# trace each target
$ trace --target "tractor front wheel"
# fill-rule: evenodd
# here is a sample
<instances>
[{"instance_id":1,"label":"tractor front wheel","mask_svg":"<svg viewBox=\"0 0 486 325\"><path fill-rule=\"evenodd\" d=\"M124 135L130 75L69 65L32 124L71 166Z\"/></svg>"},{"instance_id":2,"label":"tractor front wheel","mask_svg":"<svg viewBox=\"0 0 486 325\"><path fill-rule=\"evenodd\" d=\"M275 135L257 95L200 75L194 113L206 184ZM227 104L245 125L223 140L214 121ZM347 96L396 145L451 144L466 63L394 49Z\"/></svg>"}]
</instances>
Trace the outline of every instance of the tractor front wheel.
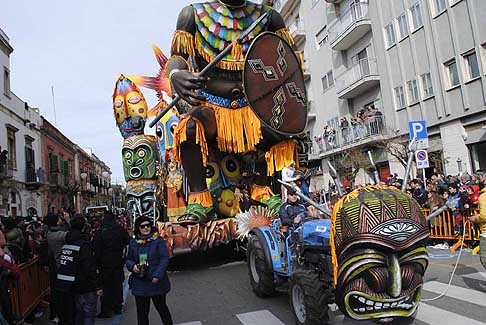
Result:
<instances>
[{"instance_id":1,"label":"tractor front wheel","mask_svg":"<svg viewBox=\"0 0 486 325\"><path fill-rule=\"evenodd\" d=\"M328 300L329 290L326 289L316 273L310 270L301 270L294 273L291 278L289 290L290 303L297 324L308 325L315 325L328 324L329 320L328 311Z\"/></svg>"},{"instance_id":2,"label":"tractor front wheel","mask_svg":"<svg viewBox=\"0 0 486 325\"><path fill-rule=\"evenodd\" d=\"M266 262L262 245L259 239L256 235L251 235L248 241L247 250L247 255L248 271L251 285L253 290L257 296L262 297L273 296L275 293L275 287L273 273L273 267Z\"/></svg>"}]
</instances>

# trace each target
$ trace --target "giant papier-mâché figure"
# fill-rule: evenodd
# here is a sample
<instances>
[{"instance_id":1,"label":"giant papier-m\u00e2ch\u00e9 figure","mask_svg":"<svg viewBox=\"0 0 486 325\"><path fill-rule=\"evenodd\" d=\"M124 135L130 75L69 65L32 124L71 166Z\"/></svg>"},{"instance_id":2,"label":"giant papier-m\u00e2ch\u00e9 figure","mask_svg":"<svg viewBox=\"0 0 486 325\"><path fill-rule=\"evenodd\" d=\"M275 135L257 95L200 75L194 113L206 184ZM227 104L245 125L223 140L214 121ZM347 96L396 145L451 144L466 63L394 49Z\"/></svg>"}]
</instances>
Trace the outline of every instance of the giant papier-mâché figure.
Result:
<instances>
[{"instance_id":1,"label":"giant papier-m\u00e2ch\u00e9 figure","mask_svg":"<svg viewBox=\"0 0 486 325\"><path fill-rule=\"evenodd\" d=\"M293 40L280 15L270 7L243 0L213 0L203 3L195 3L184 8L179 15L171 49L171 55L166 70L174 92L192 106L182 119L175 131L175 146L178 151L178 157L182 162L189 184L188 207L184 215L179 218L179 222L184 223L206 222L213 213L215 204L206 182L206 170L209 148L214 147L224 153L241 154L253 150L257 151L256 172L250 198L257 201L269 200L273 194L268 185L267 177L296 159L296 145L280 132L274 132L281 126L299 120L305 128L306 114L296 116L290 121L285 121L281 118L285 111L284 105L297 97L305 105L305 89L292 83L280 87L281 91L268 99L275 102L273 112L275 119L268 123L262 123L261 116L256 114L245 95L249 89L244 89L242 72L248 68L248 75L252 72L262 79L249 84L257 89L267 81L272 82L281 79L287 80L286 72L296 73L284 58L288 54L297 57L288 44L293 45ZM269 50L270 59L263 57L244 62L253 41L265 32L274 32L287 46L281 43L273 50ZM232 51L217 63L215 68L205 77L197 74L224 49L233 43ZM234 41L263 15L265 15L258 25L238 44ZM271 62L272 66L266 66L267 62ZM298 73L302 74L299 66Z\"/></svg>"},{"instance_id":2,"label":"giant papier-m\u00e2ch\u00e9 figure","mask_svg":"<svg viewBox=\"0 0 486 325\"><path fill-rule=\"evenodd\" d=\"M333 208L332 219L331 239L336 289L336 303L344 314L356 320L390 320L412 316L416 310L421 297L423 277L428 265L428 257L425 245L429 235L427 223L419 204L412 198L397 189L390 187L373 185L353 191L339 200Z\"/></svg>"}]
</instances>

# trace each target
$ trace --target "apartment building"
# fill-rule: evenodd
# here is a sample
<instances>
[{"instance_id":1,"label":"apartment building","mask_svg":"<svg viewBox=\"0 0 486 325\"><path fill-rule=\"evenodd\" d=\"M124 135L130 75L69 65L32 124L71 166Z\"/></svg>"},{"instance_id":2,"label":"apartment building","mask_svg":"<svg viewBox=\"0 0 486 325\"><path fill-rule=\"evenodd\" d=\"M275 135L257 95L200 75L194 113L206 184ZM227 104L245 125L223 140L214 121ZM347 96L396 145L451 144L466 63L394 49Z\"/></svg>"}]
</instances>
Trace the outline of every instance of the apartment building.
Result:
<instances>
[{"instance_id":1,"label":"apartment building","mask_svg":"<svg viewBox=\"0 0 486 325\"><path fill-rule=\"evenodd\" d=\"M11 81L10 56L14 50L7 35L0 28L0 153L0 216L8 215L13 216L41 215L43 213L40 188L43 181L43 174L41 159L40 120L39 109L31 107L11 91Z\"/></svg>"},{"instance_id":2,"label":"apartment building","mask_svg":"<svg viewBox=\"0 0 486 325\"><path fill-rule=\"evenodd\" d=\"M323 184L328 184L327 162L352 149L371 150L383 179L391 172L403 175L404 169L399 160L382 147L385 141L404 142L408 140L408 122L412 120L426 120L429 134L429 154L434 158L427 175L439 170L446 174L456 174L486 168L486 113L485 108L486 34L478 32L486 26L486 0L325 0L291 1L275 1L274 8L284 14L287 22L296 16L305 26L306 40L304 50L310 80L308 90L310 95L313 118L310 129L313 146L311 158L321 160L326 180ZM362 183L371 181L364 171L358 174L356 181Z\"/></svg>"}]
</instances>

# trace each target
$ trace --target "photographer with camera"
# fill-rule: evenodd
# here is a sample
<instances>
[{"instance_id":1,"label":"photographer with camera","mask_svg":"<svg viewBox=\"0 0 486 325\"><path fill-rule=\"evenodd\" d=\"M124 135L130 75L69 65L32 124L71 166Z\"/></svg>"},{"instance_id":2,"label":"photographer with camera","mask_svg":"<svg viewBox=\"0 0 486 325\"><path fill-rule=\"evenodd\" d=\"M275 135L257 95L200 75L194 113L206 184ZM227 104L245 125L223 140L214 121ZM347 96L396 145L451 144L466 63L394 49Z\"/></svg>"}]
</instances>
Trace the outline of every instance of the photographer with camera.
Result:
<instances>
[{"instance_id":1,"label":"photographer with camera","mask_svg":"<svg viewBox=\"0 0 486 325\"><path fill-rule=\"evenodd\" d=\"M135 238L130 241L126 264L128 270L132 272L129 279L129 283L132 293L135 297L137 312L137 321L138 325L148 325L149 321L150 301L152 301L164 325L173 324L170 312L166 303L166 295L170 289L170 283L166 272L169 261L169 254L164 239L159 236L150 219L144 216L136 219L134 231Z\"/></svg>"}]
</instances>

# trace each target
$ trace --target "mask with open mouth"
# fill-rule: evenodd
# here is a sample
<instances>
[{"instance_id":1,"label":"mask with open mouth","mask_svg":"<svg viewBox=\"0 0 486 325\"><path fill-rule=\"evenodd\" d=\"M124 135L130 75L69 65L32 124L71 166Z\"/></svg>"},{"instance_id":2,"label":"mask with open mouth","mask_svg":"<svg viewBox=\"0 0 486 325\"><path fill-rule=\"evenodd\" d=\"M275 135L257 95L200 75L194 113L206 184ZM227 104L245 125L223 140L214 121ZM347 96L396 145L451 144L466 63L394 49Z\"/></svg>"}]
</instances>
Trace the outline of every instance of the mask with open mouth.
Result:
<instances>
[{"instance_id":1,"label":"mask with open mouth","mask_svg":"<svg viewBox=\"0 0 486 325\"><path fill-rule=\"evenodd\" d=\"M428 258L425 246L429 233L425 218L418 203L412 198L394 188L383 186L370 186L354 191L338 201L333 210L333 231L332 238L334 273L336 284L336 302L343 313L356 320L387 320L412 316L416 310L420 300L424 274L428 264Z\"/></svg>"},{"instance_id":2,"label":"mask with open mouth","mask_svg":"<svg viewBox=\"0 0 486 325\"><path fill-rule=\"evenodd\" d=\"M154 136L144 135L134 135L124 140L122 152L123 158L123 166L126 181L134 181L154 179L156 178L156 162L157 158L156 151L156 142Z\"/></svg>"}]
</instances>

